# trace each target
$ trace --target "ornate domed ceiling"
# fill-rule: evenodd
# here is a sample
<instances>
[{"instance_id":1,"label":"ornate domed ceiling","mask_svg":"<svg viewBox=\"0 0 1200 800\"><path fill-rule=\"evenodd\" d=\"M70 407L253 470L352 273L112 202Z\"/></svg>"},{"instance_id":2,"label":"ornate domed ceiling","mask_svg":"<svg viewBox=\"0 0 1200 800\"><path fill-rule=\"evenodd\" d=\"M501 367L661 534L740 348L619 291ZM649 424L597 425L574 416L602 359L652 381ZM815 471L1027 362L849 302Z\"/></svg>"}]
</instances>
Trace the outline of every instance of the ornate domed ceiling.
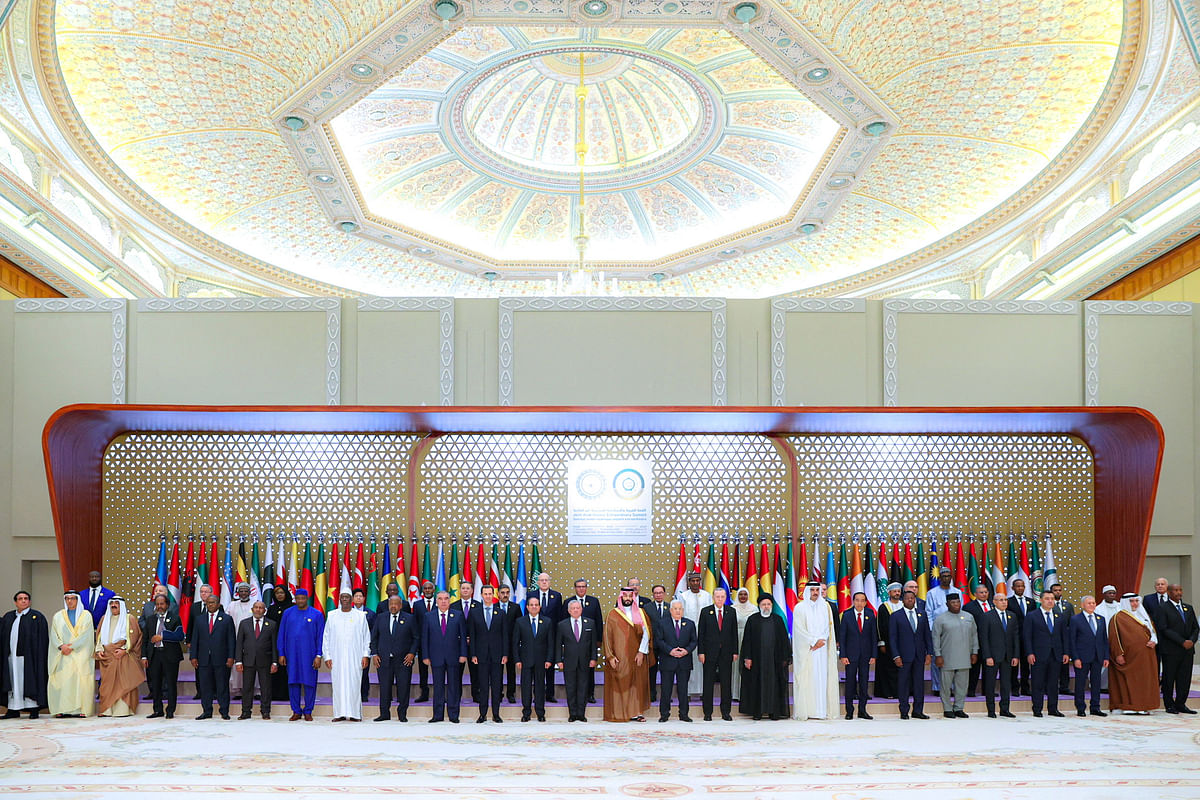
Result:
<instances>
[{"instance_id":1,"label":"ornate domed ceiling","mask_svg":"<svg viewBox=\"0 0 1200 800\"><path fill-rule=\"evenodd\" d=\"M762 296L853 281L862 286L927 266L957 245L986 235L995 220L1026 207L1084 158L1120 109L1144 32L1138 0L965 0L944 4L826 0L738 3L709 0L477 0L436 3L347 0L213 0L168 4L123 0L40 1L39 79L62 139L120 201L186 248L282 291L344 291L394 295L538 293L544 278L574 261L578 228L575 94L584 60L584 227L588 260L623 278L627 293Z\"/></svg>"}]
</instances>

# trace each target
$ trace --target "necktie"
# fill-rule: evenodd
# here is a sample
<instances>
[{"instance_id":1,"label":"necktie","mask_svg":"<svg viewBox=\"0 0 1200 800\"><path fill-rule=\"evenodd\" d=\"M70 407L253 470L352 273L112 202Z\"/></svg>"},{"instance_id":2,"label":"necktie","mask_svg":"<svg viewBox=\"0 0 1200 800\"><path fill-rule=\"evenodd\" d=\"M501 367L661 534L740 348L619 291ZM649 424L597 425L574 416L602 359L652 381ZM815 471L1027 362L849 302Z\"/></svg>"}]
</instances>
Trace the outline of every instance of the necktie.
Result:
<instances>
[{"instance_id":1,"label":"necktie","mask_svg":"<svg viewBox=\"0 0 1200 800\"><path fill-rule=\"evenodd\" d=\"M485 606L484 611L485 623L485 627L490 627L491 621L491 616L492 616L490 607Z\"/></svg>"},{"instance_id":2,"label":"necktie","mask_svg":"<svg viewBox=\"0 0 1200 800\"><path fill-rule=\"evenodd\" d=\"M390 633L394 633L394 630L397 619L397 614L392 614L391 619L391 623L389 631Z\"/></svg>"},{"instance_id":3,"label":"necktie","mask_svg":"<svg viewBox=\"0 0 1200 800\"><path fill-rule=\"evenodd\" d=\"M1186 616L1183 609L1182 604L1176 603L1177 610L1178 610L1182 618L1186 621Z\"/></svg>"},{"instance_id":4,"label":"necktie","mask_svg":"<svg viewBox=\"0 0 1200 800\"><path fill-rule=\"evenodd\" d=\"M531 620L532 631L535 638L537 634L538 622L538 618L534 616Z\"/></svg>"},{"instance_id":5,"label":"necktie","mask_svg":"<svg viewBox=\"0 0 1200 800\"><path fill-rule=\"evenodd\" d=\"M96 602L98 591L96 588L92 588L90 605L94 610Z\"/></svg>"},{"instance_id":6,"label":"necktie","mask_svg":"<svg viewBox=\"0 0 1200 800\"><path fill-rule=\"evenodd\" d=\"M261 620L256 619L255 626L255 636L257 640L260 636L261 630Z\"/></svg>"},{"instance_id":7,"label":"necktie","mask_svg":"<svg viewBox=\"0 0 1200 800\"><path fill-rule=\"evenodd\" d=\"M1048 628L1051 633L1053 632L1053 623L1050 611L1046 611L1045 616Z\"/></svg>"},{"instance_id":8,"label":"necktie","mask_svg":"<svg viewBox=\"0 0 1200 800\"><path fill-rule=\"evenodd\" d=\"M447 623L446 614L443 612L441 615L441 632L443 635L446 633Z\"/></svg>"},{"instance_id":9,"label":"necktie","mask_svg":"<svg viewBox=\"0 0 1200 800\"><path fill-rule=\"evenodd\" d=\"M1096 632L1096 623L1093 614L1088 614L1088 618L1089 624L1094 635Z\"/></svg>"},{"instance_id":10,"label":"necktie","mask_svg":"<svg viewBox=\"0 0 1200 800\"><path fill-rule=\"evenodd\" d=\"M580 640L580 628L579 621L576 619L573 624L575 638L577 642Z\"/></svg>"},{"instance_id":11,"label":"necktie","mask_svg":"<svg viewBox=\"0 0 1200 800\"><path fill-rule=\"evenodd\" d=\"M156 635L162 636L164 629L164 619L162 615L159 615L156 630ZM162 648L162 641L160 638L160 641L154 644L156 648Z\"/></svg>"},{"instance_id":12,"label":"necktie","mask_svg":"<svg viewBox=\"0 0 1200 800\"><path fill-rule=\"evenodd\" d=\"M676 621L675 625L677 638L681 638L681 625L679 621Z\"/></svg>"},{"instance_id":13,"label":"necktie","mask_svg":"<svg viewBox=\"0 0 1200 800\"><path fill-rule=\"evenodd\" d=\"M209 626L209 632L212 633L214 627L215 619L215 614L210 613Z\"/></svg>"},{"instance_id":14,"label":"necktie","mask_svg":"<svg viewBox=\"0 0 1200 800\"><path fill-rule=\"evenodd\" d=\"M659 615L662 616L664 612L663 606L662 602L658 603L658 607Z\"/></svg>"},{"instance_id":15,"label":"necktie","mask_svg":"<svg viewBox=\"0 0 1200 800\"><path fill-rule=\"evenodd\" d=\"M858 631L861 633L863 629L862 620L862 616L861 612L856 613L857 619Z\"/></svg>"},{"instance_id":16,"label":"necktie","mask_svg":"<svg viewBox=\"0 0 1200 800\"><path fill-rule=\"evenodd\" d=\"M983 607L983 611L986 613L990 610L987 602L986 601L982 603Z\"/></svg>"},{"instance_id":17,"label":"necktie","mask_svg":"<svg viewBox=\"0 0 1200 800\"><path fill-rule=\"evenodd\" d=\"M722 628L722 610L718 608L717 614L718 630L720 631Z\"/></svg>"},{"instance_id":18,"label":"necktie","mask_svg":"<svg viewBox=\"0 0 1200 800\"><path fill-rule=\"evenodd\" d=\"M547 593L543 591L541 602L543 607L547 607L546 606L548 602L547 597Z\"/></svg>"},{"instance_id":19,"label":"necktie","mask_svg":"<svg viewBox=\"0 0 1200 800\"><path fill-rule=\"evenodd\" d=\"M999 615L1002 622L1002 628L1006 630L1007 624L1007 615L1003 612L999 612Z\"/></svg>"},{"instance_id":20,"label":"necktie","mask_svg":"<svg viewBox=\"0 0 1200 800\"><path fill-rule=\"evenodd\" d=\"M915 633L917 629L917 623L916 618L914 613L911 609L908 612L908 616L910 621L911 627Z\"/></svg>"}]
</instances>

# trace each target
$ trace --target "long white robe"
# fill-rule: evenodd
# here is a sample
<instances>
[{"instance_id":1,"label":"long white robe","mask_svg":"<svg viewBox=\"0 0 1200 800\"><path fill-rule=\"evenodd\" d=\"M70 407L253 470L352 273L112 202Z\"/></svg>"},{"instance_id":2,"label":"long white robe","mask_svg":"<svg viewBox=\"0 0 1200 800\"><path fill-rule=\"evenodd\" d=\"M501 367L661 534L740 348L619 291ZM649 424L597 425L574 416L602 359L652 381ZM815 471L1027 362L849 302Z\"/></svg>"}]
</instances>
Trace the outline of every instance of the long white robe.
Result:
<instances>
[{"instance_id":1,"label":"long white robe","mask_svg":"<svg viewBox=\"0 0 1200 800\"><path fill-rule=\"evenodd\" d=\"M735 603L728 607L735 611L738 624L738 644L740 653L747 621L754 614L759 613L758 608L749 602L742 604ZM731 693L734 700L740 700L741 674L741 658L739 657L739 666L733 670Z\"/></svg>"},{"instance_id":2,"label":"long white robe","mask_svg":"<svg viewBox=\"0 0 1200 800\"><path fill-rule=\"evenodd\" d=\"M27 608L22 612L18 612L10 630L9 657L10 692L7 701L7 708L11 711L32 709L36 706L36 702L26 699L24 691L24 678L25 674L24 657L16 655L18 650L19 629L22 615L31 613L32 609Z\"/></svg>"},{"instance_id":3,"label":"long white robe","mask_svg":"<svg viewBox=\"0 0 1200 800\"><path fill-rule=\"evenodd\" d=\"M228 611L233 621L235 636L242 620L253 617L252 608L254 603L252 599L245 602L236 597L230 602ZM242 686L242 674L233 669L230 676L230 685L231 693L236 694L240 693Z\"/></svg>"},{"instance_id":4,"label":"long white robe","mask_svg":"<svg viewBox=\"0 0 1200 800\"><path fill-rule=\"evenodd\" d=\"M699 630L700 610L713 604L712 594L702 588L697 593L684 588L684 590L675 594L675 599L681 601L684 607L684 616L694 622ZM694 695L701 694L703 689L703 669L699 662L698 648L692 652L693 665L688 686L688 693Z\"/></svg>"},{"instance_id":5,"label":"long white robe","mask_svg":"<svg viewBox=\"0 0 1200 800\"><path fill-rule=\"evenodd\" d=\"M831 608L823 596L815 602L802 601L794 607L792 639L793 653L793 718L802 720L812 718L827 719L833 709L838 708L839 693L837 653ZM814 651L810 648L820 640L824 640L826 645Z\"/></svg>"},{"instance_id":6,"label":"long white robe","mask_svg":"<svg viewBox=\"0 0 1200 800\"><path fill-rule=\"evenodd\" d=\"M56 613L51 622L49 633L48 676L47 695L49 713L92 716L95 710L95 668L94 659L95 637L92 616L80 603L77 608L75 626L71 625L67 611L63 609ZM69 644L73 649L69 655L64 655L59 649L62 644Z\"/></svg>"},{"instance_id":7,"label":"long white robe","mask_svg":"<svg viewBox=\"0 0 1200 800\"><path fill-rule=\"evenodd\" d=\"M328 615L325 624L322 648L322 658L331 662L331 684L333 713L334 717L362 718L361 684L362 674L362 659L370 655L370 637L365 613L356 609L344 612L339 608Z\"/></svg>"}]
</instances>

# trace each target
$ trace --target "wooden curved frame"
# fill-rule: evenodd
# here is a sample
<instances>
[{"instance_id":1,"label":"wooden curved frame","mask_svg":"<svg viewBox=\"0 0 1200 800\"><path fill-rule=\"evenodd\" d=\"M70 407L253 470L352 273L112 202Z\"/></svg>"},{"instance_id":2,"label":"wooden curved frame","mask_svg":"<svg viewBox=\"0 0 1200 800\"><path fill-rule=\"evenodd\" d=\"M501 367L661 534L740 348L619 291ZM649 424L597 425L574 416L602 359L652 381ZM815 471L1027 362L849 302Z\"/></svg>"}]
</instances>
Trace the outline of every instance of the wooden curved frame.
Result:
<instances>
[{"instance_id":1,"label":"wooden curved frame","mask_svg":"<svg viewBox=\"0 0 1200 800\"><path fill-rule=\"evenodd\" d=\"M102 462L106 448L119 435L130 432L299 433L423 433L436 435L451 433L708 434L852 434L867 435L942 434L1070 434L1086 442L1094 457L1095 574L1097 582L1135 588L1140 584L1164 448L1163 429L1155 417L1144 409L1129 407L964 408L596 407L509 407L211 406L71 405L54 412L44 427L43 445L53 518L65 586L82 585L88 572L102 561Z\"/></svg>"}]
</instances>

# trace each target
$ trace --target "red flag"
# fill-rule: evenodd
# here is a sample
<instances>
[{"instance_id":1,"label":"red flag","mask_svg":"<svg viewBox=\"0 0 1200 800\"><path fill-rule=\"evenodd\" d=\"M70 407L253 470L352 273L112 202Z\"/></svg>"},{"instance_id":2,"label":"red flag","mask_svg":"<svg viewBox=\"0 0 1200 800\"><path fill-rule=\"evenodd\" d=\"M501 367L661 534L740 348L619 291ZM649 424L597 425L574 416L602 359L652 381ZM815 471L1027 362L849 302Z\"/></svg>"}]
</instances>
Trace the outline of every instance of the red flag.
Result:
<instances>
[{"instance_id":1,"label":"red flag","mask_svg":"<svg viewBox=\"0 0 1200 800\"><path fill-rule=\"evenodd\" d=\"M955 585L962 591L966 591L967 578L966 563L961 541L956 544L955 574Z\"/></svg>"},{"instance_id":2,"label":"red flag","mask_svg":"<svg viewBox=\"0 0 1200 800\"><path fill-rule=\"evenodd\" d=\"M188 621L195 591L195 575L194 542L189 539L179 601L179 613L184 631L188 629Z\"/></svg>"},{"instance_id":3,"label":"red flag","mask_svg":"<svg viewBox=\"0 0 1200 800\"><path fill-rule=\"evenodd\" d=\"M414 602L421 596L420 587L421 582L420 578L421 572L419 568L419 559L417 537L413 536L407 592L410 603Z\"/></svg>"},{"instance_id":4,"label":"red flag","mask_svg":"<svg viewBox=\"0 0 1200 800\"><path fill-rule=\"evenodd\" d=\"M340 573L341 573L339 556L338 541L334 537L331 552L327 580L328 589L330 597L334 598L335 604L340 604Z\"/></svg>"},{"instance_id":5,"label":"red flag","mask_svg":"<svg viewBox=\"0 0 1200 800\"><path fill-rule=\"evenodd\" d=\"M681 539L680 546L680 553L677 568L675 587L675 592L677 593L683 590L686 586L685 577L687 573L688 561L686 551L686 542Z\"/></svg>"},{"instance_id":6,"label":"red flag","mask_svg":"<svg viewBox=\"0 0 1200 800\"><path fill-rule=\"evenodd\" d=\"M461 583L472 584L474 589L474 569L468 543L464 539L463 555L461 569Z\"/></svg>"},{"instance_id":7,"label":"red flag","mask_svg":"<svg viewBox=\"0 0 1200 800\"><path fill-rule=\"evenodd\" d=\"M955 571L950 542L948 536L943 543L943 550L942 563L938 569L948 571L951 575L953 581L953 576Z\"/></svg>"},{"instance_id":8,"label":"red flag","mask_svg":"<svg viewBox=\"0 0 1200 800\"><path fill-rule=\"evenodd\" d=\"M904 547L904 568L901 572L905 575L910 575L915 577L916 573L914 566L911 544L906 540Z\"/></svg>"},{"instance_id":9,"label":"red flag","mask_svg":"<svg viewBox=\"0 0 1200 800\"><path fill-rule=\"evenodd\" d=\"M731 591L733 600L736 601L737 590L743 585L742 578L740 552L740 542L735 540L734 547L732 553L730 566L732 570L729 575L731 583Z\"/></svg>"},{"instance_id":10,"label":"red flag","mask_svg":"<svg viewBox=\"0 0 1200 800\"><path fill-rule=\"evenodd\" d=\"M734 598L733 595L736 585L730 572L729 552L728 541L722 543L722 549L720 570L721 576L727 584L727 598L731 603Z\"/></svg>"},{"instance_id":11,"label":"red flag","mask_svg":"<svg viewBox=\"0 0 1200 800\"><path fill-rule=\"evenodd\" d=\"M490 585L491 581L491 576L490 576L484 549L484 544L481 540L478 545L478 550L476 566L476 573L479 577L480 586Z\"/></svg>"},{"instance_id":12,"label":"red flag","mask_svg":"<svg viewBox=\"0 0 1200 800\"><path fill-rule=\"evenodd\" d=\"M757 561L753 543L752 541L747 541L747 552L745 560L746 565L744 577L742 585L748 589L750 594L749 602L753 603L757 603L759 594L759 583L757 575Z\"/></svg>"},{"instance_id":13,"label":"red flag","mask_svg":"<svg viewBox=\"0 0 1200 800\"><path fill-rule=\"evenodd\" d=\"M408 588L405 582L407 574L405 558L403 537L399 536L397 544L397 557L395 565L388 565L388 567L393 569L394 579L398 586L399 590L399 596L403 598L407 595Z\"/></svg>"},{"instance_id":14,"label":"red flag","mask_svg":"<svg viewBox=\"0 0 1200 800\"><path fill-rule=\"evenodd\" d=\"M214 594L220 597L222 568L219 558L217 535L214 533L211 545L211 552L209 564L209 570L208 583Z\"/></svg>"},{"instance_id":15,"label":"red flag","mask_svg":"<svg viewBox=\"0 0 1200 800\"><path fill-rule=\"evenodd\" d=\"M172 553L170 559L167 585L169 594L178 604L181 600L180 559L179 544L177 541L173 543Z\"/></svg>"},{"instance_id":16,"label":"red flag","mask_svg":"<svg viewBox=\"0 0 1200 800\"><path fill-rule=\"evenodd\" d=\"M364 569L364 555L363 542L361 539L358 543L357 553L353 577L352 591L363 589L365 592Z\"/></svg>"},{"instance_id":17,"label":"red flag","mask_svg":"<svg viewBox=\"0 0 1200 800\"><path fill-rule=\"evenodd\" d=\"M761 554L758 574L759 578L760 598L763 593L770 594L773 587L773 572L769 557L769 545L764 541L761 545Z\"/></svg>"},{"instance_id":18,"label":"red flag","mask_svg":"<svg viewBox=\"0 0 1200 800\"><path fill-rule=\"evenodd\" d=\"M801 587L808 580L809 570L806 541L801 537L799 544L799 559L796 572L797 578L797 582Z\"/></svg>"}]
</instances>

